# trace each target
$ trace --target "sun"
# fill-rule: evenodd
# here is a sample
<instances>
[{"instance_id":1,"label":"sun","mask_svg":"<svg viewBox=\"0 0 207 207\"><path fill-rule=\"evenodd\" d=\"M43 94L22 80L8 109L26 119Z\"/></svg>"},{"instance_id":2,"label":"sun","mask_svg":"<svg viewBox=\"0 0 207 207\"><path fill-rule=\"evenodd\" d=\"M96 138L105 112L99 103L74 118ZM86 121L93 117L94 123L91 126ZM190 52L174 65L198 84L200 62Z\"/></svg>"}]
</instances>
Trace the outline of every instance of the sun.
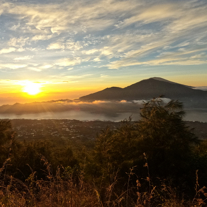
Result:
<instances>
[{"instance_id":1,"label":"sun","mask_svg":"<svg viewBox=\"0 0 207 207\"><path fill-rule=\"evenodd\" d=\"M29 94L30 95L35 95L41 92L40 88L42 87L41 84L37 83L35 83L28 81L29 82L25 83L23 90L23 92L25 92Z\"/></svg>"}]
</instances>

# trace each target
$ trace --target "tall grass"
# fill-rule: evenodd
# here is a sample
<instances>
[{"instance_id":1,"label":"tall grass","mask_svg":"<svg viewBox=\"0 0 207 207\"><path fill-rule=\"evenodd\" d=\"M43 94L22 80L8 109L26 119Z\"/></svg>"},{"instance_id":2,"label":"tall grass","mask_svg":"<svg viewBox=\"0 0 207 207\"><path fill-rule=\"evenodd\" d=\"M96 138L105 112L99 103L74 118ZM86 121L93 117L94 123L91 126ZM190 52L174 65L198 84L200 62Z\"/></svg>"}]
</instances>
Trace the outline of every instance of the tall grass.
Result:
<instances>
[{"instance_id":1,"label":"tall grass","mask_svg":"<svg viewBox=\"0 0 207 207\"><path fill-rule=\"evenodd\" d=\"M150 179L149 168L146 156L144 154L146 161L144 167L148 168L148 172L145 178L139 179L137 177L133 187L129 184L132 176L134 176L134 168L131 168L128 174L128 181L126 184L126 189L123 191L117 191L116 185L117 185L119 178L115 175L113 183L108 186L104 189L96 186L93 182L87 182L84 177L84 172L80 173L78 177L74 178L72 174L65 167L57 168L55 175L52 174L50 165L47 160L43 157L42 158L47 170L45 173L47 174L45 181L44 179L37 180L36 173L31 170L30 176L23 182L20 180L6 174L5 170L6 166L9 162L8 158L0 169L0 174L1 178L0 183L0 207L28 207L32 206L37 207L110 207L154 207L158 206L169 207L184 207L188 206L191 207L206 206L205 200L207 196L206 187L200 187L198 180L198 171L196 171L195 192L195 197L191 200L180 199L177 195L176 190L162 181L161 188L153 185ZM143 181L147 182L148 188L146 191L141 190Z\"/></svg>"}]
</instances>

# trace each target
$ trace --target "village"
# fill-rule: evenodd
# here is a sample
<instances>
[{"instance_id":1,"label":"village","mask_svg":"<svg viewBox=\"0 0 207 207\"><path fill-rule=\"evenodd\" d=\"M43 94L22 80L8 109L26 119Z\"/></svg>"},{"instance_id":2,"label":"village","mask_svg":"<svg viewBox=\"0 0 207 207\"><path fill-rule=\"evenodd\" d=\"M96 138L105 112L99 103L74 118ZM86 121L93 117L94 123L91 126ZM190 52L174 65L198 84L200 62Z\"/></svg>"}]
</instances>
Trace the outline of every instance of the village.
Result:
<instances>
[{"instance_id":1,"label":"village","mask_svg":"<svg viewBox=\"0 0 207 207\"><path fill-rule=\"evenodd\" d=\"M65 119L61 120L55 119L35 120L27 119L13 119L15 120L11 120L13 129L16 134L17 139L20 140L32 141L37 140L52 139L57 138L68 139L73 139L77 138L82 139L80 138L93 140L97 135L99 133L108 126L115 129L116 127L120 126L121 122L99 121L89 121L69 120Z\"/></svg>"},{"instance_id":2,"label":"village","mask_svg":"<svg viewBox=\"0 0 207 207\"><path fill-rule=\"evenodd\" d=\"M36 140L53 139L79 139L94 140L99 133L107 127L110 126L111 129L115 129L121 126L122 122L98 121L100 120L88 121L84 121L64 119L43 119L39 120L35 119L11 119L12 126L18 140L32 141ZM197 122L186 122L186 125L193 129L196 136L200 139L207 139L207 123Z\"/></svg>"}]
</instances>

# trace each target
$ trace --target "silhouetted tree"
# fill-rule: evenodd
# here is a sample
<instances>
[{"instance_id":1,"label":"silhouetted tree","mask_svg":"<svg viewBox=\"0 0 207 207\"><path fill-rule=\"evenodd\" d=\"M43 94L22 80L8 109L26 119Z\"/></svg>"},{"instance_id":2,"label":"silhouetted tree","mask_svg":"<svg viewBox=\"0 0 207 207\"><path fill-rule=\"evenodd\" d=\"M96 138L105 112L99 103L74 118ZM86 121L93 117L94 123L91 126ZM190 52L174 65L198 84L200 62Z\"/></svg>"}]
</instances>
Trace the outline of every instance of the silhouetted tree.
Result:
<instances>
[{"instance_id":1,"label":"silhouetted tree","mask_svg":"<svg viewBox=\"0 0 207 207\"><path fill-rule=\"evenodd\" d=\"M192 147L199 142L197 138L193 133L192 130L188 128L183 120L184 110L183 112L182 103L173 100L166 104L159 98L150 101L144 104L141 110L141 120L137 122L132 122L131 120L123 122L123 124L119 129L115 130L106 129L97 137L95 151L95 157L99 173L110 181L110 176L118 170L120 175L124 176L131 167L136 166L137 171L135 172L141 177L146 176L146 169L142 169L145 162L143 158L143 153L145 153L148 159L149 168L152 176L155 177L177 179L184 179L185 173L189 170L191 161L189 161L192 157Z\"/></svg>"},{"instance_id":2,"label":"silhouetted tree","mask_svg":"<svg viewBox=\"0 0 207 207\"><path fill-rule=\"evenodd\" d=\"M11 152L12 148L14 144L14 133L12 129L11 122L8 120L0 120L0 153L0 164L2 165L4 162L9 156Z\"/></svg>"},{"instance_id":3,"label":"silhouetted tree","mask_svg":"<svg viewBox=\"0 0 207 207\"><path fill-rule=\"evenodd\" d=\"M164 104L162 100L158 98L159 99L154 99L144 104L144 106L141 110L141 115L142 119L137 123L137 127L139 132L141 141L140 143L140 149L145 152L148 158L150 167L153 174L158 175L162 177L172 176L177 177L183 177L181 175L185 170L189 169L189 159L191 159L192 151L192 147L199 143L198 138L193 134L192 130L188 128L183 120L184 113L182 103L178 101L173 100L166 104Z\"/></svg>"}]
</instances>

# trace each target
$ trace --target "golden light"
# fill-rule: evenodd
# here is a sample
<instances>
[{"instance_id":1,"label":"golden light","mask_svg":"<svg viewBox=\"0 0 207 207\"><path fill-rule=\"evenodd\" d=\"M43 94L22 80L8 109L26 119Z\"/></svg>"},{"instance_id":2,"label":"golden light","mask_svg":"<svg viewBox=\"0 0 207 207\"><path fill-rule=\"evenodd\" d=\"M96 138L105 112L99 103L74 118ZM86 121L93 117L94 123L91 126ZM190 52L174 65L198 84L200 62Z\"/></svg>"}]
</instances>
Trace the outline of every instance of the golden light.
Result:
<instances>
[{"instance_id":1,"label":"golden light","mask_svg":"<svg viewBox=\"0 0 207 207\"><path fill-rule=\"evenodd\" d=\"M23 92L25 92L29 94L30 95L35 95L41 92L40 88L42 87L41 84L37 83L34 83L29 81L24 84Z\"/></svg>"}]
</instances>

